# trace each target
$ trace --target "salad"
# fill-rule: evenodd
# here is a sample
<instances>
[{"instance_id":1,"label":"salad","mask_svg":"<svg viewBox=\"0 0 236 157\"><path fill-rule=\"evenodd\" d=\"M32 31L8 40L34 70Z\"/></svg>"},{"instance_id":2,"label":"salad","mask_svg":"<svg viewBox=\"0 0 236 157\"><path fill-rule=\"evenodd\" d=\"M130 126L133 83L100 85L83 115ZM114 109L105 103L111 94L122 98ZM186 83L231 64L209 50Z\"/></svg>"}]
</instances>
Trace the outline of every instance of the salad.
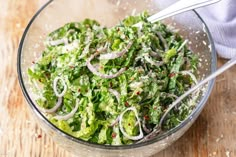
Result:
<instances>
[{"instance_id":1,"label":"salad","mask_svg":"<svg viewBox=\"0 0 236 157\"><path fill-rule=\"evenodd\" d=\"M45 48L41 56L28 70L28 75L32 83L34 92L37 96L36 102L39 108L54 125L63 131L77 138L94 143L112 145L120 145L131 144L142 139L147 135L151 133L154 127L158 125L161 117L172 102L195 84L197 80L194 74L197 68L198 58L186 45L188 41L183 39L178 33L174 32L161 22L157 22L152 24L147 21L148 13L144 12L137 16L130 16L126 18L117 25L111 28L107 28L100 25L96 20L86 19L81 22L75 22L69 23L49 34L45 42ZM195 106L197 100L190 96L170 112L163 125L164 130L168 130L176 126L184 120L191 113ZM138 22L142 22L142 29L132 26Z\"/></svg>"}]
</instances>

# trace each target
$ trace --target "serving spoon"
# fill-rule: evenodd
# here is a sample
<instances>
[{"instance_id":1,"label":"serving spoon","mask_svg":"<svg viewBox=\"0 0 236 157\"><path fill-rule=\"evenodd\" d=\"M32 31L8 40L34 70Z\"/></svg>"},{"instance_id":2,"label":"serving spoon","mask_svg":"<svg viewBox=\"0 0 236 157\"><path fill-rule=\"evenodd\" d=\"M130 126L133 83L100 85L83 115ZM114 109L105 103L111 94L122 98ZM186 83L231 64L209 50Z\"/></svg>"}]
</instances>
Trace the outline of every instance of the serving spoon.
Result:
<instances>
[{"instance_id":1,"label":"serving spoon","mask_svg":"<svg viewBox=\"0 0 236 157\"><path fill-rule=\"evenodd\" d=\"M176 15L190 10L195 9L212 4L216 3L222 0L180 0L175 3L171 5L165 9L147 18L148 21L152 23L153 23L160 20L164 19L168 17ZM139 27L142 27L142 23L138 23L133 26Z\"/></svg>"},{"instance_id":2,"label":"serving spoon","mask_svg":"<svg viewBox=\"0 0 236 157\"><path fill-rule=\"evenodd\" d=\"M175 100L167 109L163 115L162 116L158 125L157 125L153 128L152 132L147 135L141 140L137 142L137 143L146 141L151 139L161 132L162 126L165 119L171 110L178 104L186 97L190 94L192 93L200 87L209 81L213 79L217 76L219 75L231 67L236 64L236 56L235 56L231 59L217 70L210 75L204 79L202 80L186 92Z\"/></svg>"}]
</instances>

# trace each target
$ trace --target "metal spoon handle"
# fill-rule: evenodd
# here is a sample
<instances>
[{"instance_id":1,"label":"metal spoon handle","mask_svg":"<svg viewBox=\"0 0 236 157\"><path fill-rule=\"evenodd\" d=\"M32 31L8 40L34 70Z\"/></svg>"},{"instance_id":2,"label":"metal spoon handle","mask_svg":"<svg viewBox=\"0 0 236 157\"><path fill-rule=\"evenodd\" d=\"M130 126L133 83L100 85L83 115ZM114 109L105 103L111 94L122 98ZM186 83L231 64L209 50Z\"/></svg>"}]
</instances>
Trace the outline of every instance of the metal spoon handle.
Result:
<instances>
[{"instance_id":1,"label":"metal spoon handle","mask_svg":"<svg viewBox=\"0 0 236 157\"><path fill-rule=\"evenodd\" d=\"M167 8L153 15L146 19L152 23L157 22L155 21L161 20L168 17L181 13L187 11L201 7L215 3L220 1L222 0L179 0L179 1L173 4Z\"/></svg>"},{"instance_id":2,"label":"metal spoon handle","mask_svg":"<svg viewBox=\"0 0 236 157\"><path fill-rule=\"evenodd\" d=\"M222 73L231 67L235 64L236 64L236 56L230 60L217 70L213 73L204 79L200 81L200 82L190 89L178 98L171 104L165 112L160 120L159 126L162 126L162 124L169 112L179 103L187 96L206 83Z\"/></svg>"},{"instance_id":3,"label":"metal spoon handle","mask_svg":"<svg viewBox=\"0 0 236 157\"><path fill-rule=\"evenodd\" d=\"M230 60L216 71L201 81L197 84L182 95L178 98L170 105L161 118L159 124L155 126L152 132L146 136L141 140L136 143L140 143L149 140L155 136L161 131L161 127L166 117L171 110L187 96L203 85L209 81L222 73L231 67L235 64L236 64L236 56Z\"/></svg>"}]
</instances>

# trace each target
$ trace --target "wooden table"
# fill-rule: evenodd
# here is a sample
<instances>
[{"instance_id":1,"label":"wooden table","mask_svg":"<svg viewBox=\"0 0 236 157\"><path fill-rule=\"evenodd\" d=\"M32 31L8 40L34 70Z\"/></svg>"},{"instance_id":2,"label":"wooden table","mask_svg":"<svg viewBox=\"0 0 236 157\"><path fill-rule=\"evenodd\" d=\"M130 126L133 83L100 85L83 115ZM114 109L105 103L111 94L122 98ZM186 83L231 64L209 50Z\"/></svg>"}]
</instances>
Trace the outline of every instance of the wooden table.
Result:
<instances>
[{"instance_id":1,"label":"wooden table","mask_svg":"<svg viewBox=\"0 0 236 157\"><path fill-rule=\"evenodd\" d=\"M56 143L39 128L32 118L27 108L27 104L23 96L18 83L16 68L16 59L19 40L28 22L33 15L47 0L0 0L0 78L0 157L10 157L14 156L19 157L70 157L75 156L58 147ZM236 66L235 66L216 79L216 84L204 110L194 125L188 130L186 134L171 146L153 157L204 157L208 156L229 157L236 157L236 79ZM225 60L219 58L218 65L220 66L225 63Z\"/></svg>"}]
</instances>

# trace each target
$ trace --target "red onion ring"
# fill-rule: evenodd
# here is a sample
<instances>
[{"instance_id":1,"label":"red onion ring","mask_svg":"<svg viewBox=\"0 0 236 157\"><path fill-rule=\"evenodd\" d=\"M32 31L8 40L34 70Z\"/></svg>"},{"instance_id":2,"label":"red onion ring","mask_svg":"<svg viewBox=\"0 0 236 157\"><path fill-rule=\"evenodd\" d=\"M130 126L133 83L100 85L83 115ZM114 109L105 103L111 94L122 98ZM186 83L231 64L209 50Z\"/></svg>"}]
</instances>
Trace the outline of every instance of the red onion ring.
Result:
<instances>
[{"instance_id":1,"label":"red onion ring","mask_svg":"<svg viewBox=\"0 0 236 157\"><path fill-rule=\"evenodd\" d=\"M76 100L76 105L72 111L66 115L58 115L54 117L55 119L60 120L67 120L72 117L73 117L77 110L78 110L79 104L79 99Z\"/></svg>"},{"instance_id":2,"label":"red onion ring","mask_svg":"<svg viewBox=\"0 0 236 157\"><path fill-rule=\"evenodd\" d=\"M109 59L114 59L118 58L122 56L126 53L128 52L128 48L129 50L132 45L132 42L129 42L127 46L124 50L120 51L116 52L118 51L114 52L105 54L101 54L99 58L100 60L104 59L111 60Z\"/></svg>"},{"instance_id":3,"label":"red onion ring","mask_svg":"<svg viewBox=\"0 0 236 157\"><path fill-rule=\"evenodd\" d=\"M138 114L135 107L130 107L128 108L120 114L119 119L119 126L120 130L125 137L132 140L137 140L142 139L144 135L143 136L143 132L141 126L140 120L138 116ZM134 112L139 126L139 130L140 134L137 136L131 136L127 134L122 126L122 122L123 116L127 111L132 111Z\"/></svg>"},{"instance_id":4,"label":"red onion ring","mask_svg":"<svg viewBox=\"0 0 236 157\"><path fill-rule=\"evenodd\" d=\"M58 100L56 104L53 108L49 109L42 109L42 111L48 113L52 113L56 112L57 109L61 106L62 102L62 97L58 97Z\"/></svg>"},{"instance_id":5,"label":"red onion ring","mask_svg":"<svg viewBox=\"0 0 236 157\"><path fill-rule=\"evenodd\" d=\"M108 89L109 92L113 94L116 98L119 104L120 100L120 95L117 90L111 89L112 88Z\"/></svg>"},{"instance_id":6,"label":"red onion ring","mask_svg":"<svg viewBox=\"0 0 236 157\"><path fill-rule=\"evenodd\" d=\"M53 84L53 88L54 92L57 97L63 97L66 92L67 88L66 84L63 78L59 77L56 77L54 80ZM59 80L61 80L63 87L63 91L60 93L58 93L57 88L57 84Z\"/></svg>"},{"instance_id":7,"label":"red onion ring","mask_svg":"<svg viewBox=\"0 0 236 157\"><path fill-rule=\"evenodd\" d=\"M105 74L103 74L97 71L95 67L91 64L91 60L95 58L94 57L98 55L99 54L98 52L92 55L91 56L86 62L86 64L89 70L94 74L102 78L108 79L117 77L121 74L126 70L126 68L122 68L116 73L111 75Z\"/></svg>"}]
</instances>

